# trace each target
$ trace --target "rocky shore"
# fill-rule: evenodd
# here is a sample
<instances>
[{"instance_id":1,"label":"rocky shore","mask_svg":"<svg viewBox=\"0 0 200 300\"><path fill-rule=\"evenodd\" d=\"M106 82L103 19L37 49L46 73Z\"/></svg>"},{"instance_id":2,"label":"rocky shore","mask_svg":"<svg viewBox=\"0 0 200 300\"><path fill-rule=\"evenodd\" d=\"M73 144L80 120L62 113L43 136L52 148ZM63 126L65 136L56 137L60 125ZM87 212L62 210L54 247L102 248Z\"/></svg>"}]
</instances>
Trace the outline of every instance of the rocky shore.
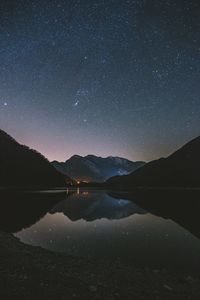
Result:
<instances>
[{"instance_id":1,"label":"rocky shore","mask_svg":"<svg viewBox=\"0 0 200 300\"><path fill-rule=\"evenodd\" d=\"M128 299L178 299L182 300L187 299L200 299L200 275L191 276L191 274L175 274L173 271L153 269L139 269L129 265L125 264L120 261L92 260L68 256L51 252L40 248L23 244L16 238L13 235L1 232L0 235L0 299L21 299L32 300L45 299L52 300L56 299L60 300L69 299L97 299L101 300Z\"/></svg>"}]
</instances>

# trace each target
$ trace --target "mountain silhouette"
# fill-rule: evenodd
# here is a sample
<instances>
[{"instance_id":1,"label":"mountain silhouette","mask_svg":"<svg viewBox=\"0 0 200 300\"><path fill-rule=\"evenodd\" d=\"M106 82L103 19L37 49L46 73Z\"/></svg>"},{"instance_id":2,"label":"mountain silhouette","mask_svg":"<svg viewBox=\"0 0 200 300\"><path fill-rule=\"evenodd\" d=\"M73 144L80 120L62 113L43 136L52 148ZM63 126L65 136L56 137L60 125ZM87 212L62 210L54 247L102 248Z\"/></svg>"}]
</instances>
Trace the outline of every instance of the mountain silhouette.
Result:
<instances>
[{"instance_id":1,"label":"mountain silhouette","mask_svg":"<svg viewBox=\"0 0 200 300\"><path fill-rule=\"evenodd\" d=\"M46 187L65 186L67 182L70 178L62 174L55 169L46 158L36 151L28 148L28 147L20 144L5 132L0 129L0 186L3 187Z\"/></svg>"},{"instance_id":2,"label":"mountain silhouette","mask_svg":"<svg viewBox=\"0 0 200 300\"><path fill-rule=\"evenodd\" d=\"M106 183L108 187L124 189L128 188L137 187L200 187L200 137L197 137L172 154L168 157L159 159L146 164L142 167L137 170L126 176L116 176L109 179Z\"/></svg>"},{"instance_id":3,"label":"mountain silhouette","mask_svg":"<svg viewBox=\"0 0 200 300\"><path fill-rule=\"evenodd\" d=\"M76 180L89 182L93 181L94 182L102 182L106 180L112 176L129 174L130 173L144 165L145 163L140 161L136 162L131 161L123 158L117 157L112 157L112 156L105 158L99 157L92 155L88 155L84 157L78 155L74 155L69 159L65 162L52 161L52 164L56 169L64 174L68 174L72 178Z\"/></svg>"}]
</instances>

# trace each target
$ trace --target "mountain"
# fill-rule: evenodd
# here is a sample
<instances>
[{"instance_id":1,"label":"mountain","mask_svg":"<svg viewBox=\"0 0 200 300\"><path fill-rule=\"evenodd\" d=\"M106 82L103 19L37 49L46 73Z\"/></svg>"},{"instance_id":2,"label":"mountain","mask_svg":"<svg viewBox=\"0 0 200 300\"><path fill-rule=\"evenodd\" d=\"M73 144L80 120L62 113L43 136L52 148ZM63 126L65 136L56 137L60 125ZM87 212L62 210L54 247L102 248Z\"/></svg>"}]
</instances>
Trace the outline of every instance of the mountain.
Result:
<instances>
[{"instance_id":1,"label":"mountain","mask_svg":"<svg viewBox=\"0 0 200 300\"><path fill-rule=\"evenodd\" d=\"M71 179L70 178L62 174L55 169L46 158L36 151L28 148L28 147L20 144L16 141L4 131L0 130L0 186L7 187L46 187L65 186L67 181Z\"/></svg>"},{"instance_id":2,"label":"mountain","mask_svg":"<svg viewBox=\"0 0 200 300\"><path fill-rule=\"evenodd\" d=\"M112 176L119 175L123 175L128 174L132 172L145 164L144 162L133 162L129 160L123 158L117 157L109 157L105 158L99 157L93 155L89 155L84 157L77 155L75 155L65 162L52 161L52 164L56 169L64 174L68 174L72 178L76 180L89 182L93 181L98 182L102 182L106 180Z\"/></svg>"},{"instance_id":3,"label":"mountain","mask_svg":"<svg viewBox=\"0 0 200 300\"><path fill-rule=\"evenodd\" d=\"M200 187L200 136L185 145L181 148L168 157L159 159L148 163L139 169L126 176L118 176L110 178L106 183L107 186L114 188L114 187L124 189L134 187Z\"/></svg>"}]
</instances>

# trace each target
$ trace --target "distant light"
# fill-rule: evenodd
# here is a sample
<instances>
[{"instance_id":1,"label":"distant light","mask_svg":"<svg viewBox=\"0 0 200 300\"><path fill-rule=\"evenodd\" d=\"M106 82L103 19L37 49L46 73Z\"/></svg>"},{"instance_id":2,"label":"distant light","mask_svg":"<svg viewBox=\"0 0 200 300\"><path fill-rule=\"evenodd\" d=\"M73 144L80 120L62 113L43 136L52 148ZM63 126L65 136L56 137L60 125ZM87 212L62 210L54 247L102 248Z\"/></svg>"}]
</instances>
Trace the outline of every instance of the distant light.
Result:
<instances>
[{"instance_id":1,"label":"distant light","mask_svg":"<svg viewBox=\"0 0 200 300\"><path fill-rule=\"evenodd\" d=\"M4 106L8 106L8 103L6 102L4 102Z\"/></svg>"}]
</instances>

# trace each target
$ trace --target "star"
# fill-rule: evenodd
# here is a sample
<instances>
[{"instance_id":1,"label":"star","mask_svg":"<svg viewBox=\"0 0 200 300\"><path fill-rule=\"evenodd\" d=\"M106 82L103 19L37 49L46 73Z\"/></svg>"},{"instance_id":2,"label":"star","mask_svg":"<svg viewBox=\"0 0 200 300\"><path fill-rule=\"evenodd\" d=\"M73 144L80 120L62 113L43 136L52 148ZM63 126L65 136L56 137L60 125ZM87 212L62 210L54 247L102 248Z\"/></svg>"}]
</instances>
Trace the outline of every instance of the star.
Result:
<instances>
[{"instance_id":1,"label":"star","mask_svg":"<svg viewBox=\"0 0 200 300\"><path fill-rule=\"evenodd\" d=\"M79 105L80 101L78 99L74 104L75 108L76 107Z\"/></svg>"},{"instance_id":2,"label":"star","mask_svg":"<svg viewBox=\"0 0 200 300\"><path fill-rule=\"evenodd\" d=\"M0 128L16 133L15 138L39 150L51 160L64 159L77 153L86 154L92 151L103 156L122 155L134 160L151 160L165 155L199 133L200 119L199 79L200 75L199 65L200 47L197 30L199 23L197 12L199 8L198 1L147 1L143 0L105 1L94 0L74 1L55 0L47 5L41 1L29 1L21 0L11 7L8 1L3 1L1 9L3 31L1 35L0 68L1 83L0 96ZM67 146L60 149L60 140ZM28 139L30 131L33 138ZM45 140L44 148L40 143ZM82 127L85 135L83 140Z\"/></svg>"}]
</instances>

